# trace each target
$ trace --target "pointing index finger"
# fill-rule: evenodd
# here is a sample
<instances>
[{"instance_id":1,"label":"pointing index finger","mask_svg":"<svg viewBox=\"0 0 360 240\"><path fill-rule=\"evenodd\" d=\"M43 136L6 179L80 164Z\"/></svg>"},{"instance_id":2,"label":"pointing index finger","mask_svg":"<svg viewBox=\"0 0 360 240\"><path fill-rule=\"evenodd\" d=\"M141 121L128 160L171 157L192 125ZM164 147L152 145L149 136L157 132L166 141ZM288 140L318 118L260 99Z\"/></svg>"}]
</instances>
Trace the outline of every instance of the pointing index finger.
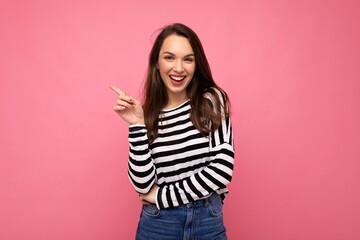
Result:
<instances>
[{"instance_id":1,"label":"pointing index finger","mask_svg":"<svg viewBox=\"0 0 360 240\"><path fill-rule=\"evenodd\" d=\"M118 94L118 95L125 94L125 93L118 88L114 86L109 84L108 87Z\"/></svg>"}]
</instances>

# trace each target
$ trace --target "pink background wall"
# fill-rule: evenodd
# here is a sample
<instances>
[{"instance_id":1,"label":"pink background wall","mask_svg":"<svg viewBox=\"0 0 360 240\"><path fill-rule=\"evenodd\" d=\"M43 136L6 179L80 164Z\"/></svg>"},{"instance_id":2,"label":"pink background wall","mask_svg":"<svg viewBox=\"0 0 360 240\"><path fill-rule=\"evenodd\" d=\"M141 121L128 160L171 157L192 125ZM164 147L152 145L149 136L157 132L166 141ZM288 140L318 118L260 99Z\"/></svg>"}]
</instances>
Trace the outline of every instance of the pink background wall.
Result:
<instances>
[{"instance_id":1,"label":"pink background wall","mask_svg":"<svg viewBox=\"0 0 360 240\"><path fill-rule=\"evenodd\" d=\"M157 28L172 22L182 22L193 28L201 38L217 81L231 96L236 146L236 166L224 212L230 239L258 240L351 240L360 239L360 78L360 4L356 1L279 1L167 1L110 1L106 0L78 1L14 1L0 2L0 225L0 240L98 240L133 239L141 205L127 178L127 127L111 109L117 96L105 86L112 82L137 97L140 93L153 33Z\"/></svg>"}]
</instances>

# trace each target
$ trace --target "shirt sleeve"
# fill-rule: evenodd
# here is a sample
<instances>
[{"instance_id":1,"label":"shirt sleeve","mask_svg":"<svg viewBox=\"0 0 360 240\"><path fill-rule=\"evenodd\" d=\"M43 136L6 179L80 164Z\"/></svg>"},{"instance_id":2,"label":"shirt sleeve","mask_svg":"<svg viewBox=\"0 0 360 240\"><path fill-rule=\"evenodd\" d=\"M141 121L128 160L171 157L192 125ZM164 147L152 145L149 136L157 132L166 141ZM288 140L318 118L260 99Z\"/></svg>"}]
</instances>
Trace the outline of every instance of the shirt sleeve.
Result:
<instances>
[{"instance_id":1,"label":"shirt sleeve","mask_svg":"<svg viewBox=\"0 0 360 240\"><path fill-rule=\"evenodd\" d=\"M151 153L149 149L148 141L147 132L145 125L130 125L129 128L129 146L130 144L128 167L128 175L129 179L133 186L136 192L140 194L145 194L149 192L155 183L156 181L155 167L151 157Z\"/></svg>"},{"instance_id":2,"label":"shirt sleeve","mask_svg":"<svg viewBox=\"0 0 360 240\"><path fill-rule=\"evenodd\" d=\"M231 182L234 163L234 151L232 125L229 117L224 117L219 128L210 134L209 139L209 146L211 161L206 167L189 177L177 182L160 187L157 192L156 200L156 204L159 209L174 207L200 199L208 195L213 192L226 192L226 185Z\"/></svg>"}]
</instances>

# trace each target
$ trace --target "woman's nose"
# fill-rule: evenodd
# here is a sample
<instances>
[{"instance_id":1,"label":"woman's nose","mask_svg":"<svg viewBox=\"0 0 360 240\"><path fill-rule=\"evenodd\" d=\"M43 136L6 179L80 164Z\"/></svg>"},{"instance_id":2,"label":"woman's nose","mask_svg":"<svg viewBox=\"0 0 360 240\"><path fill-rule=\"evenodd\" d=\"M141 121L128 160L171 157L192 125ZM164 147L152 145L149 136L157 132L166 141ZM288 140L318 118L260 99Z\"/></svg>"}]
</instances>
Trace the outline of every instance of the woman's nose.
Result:
<instances>
[{"instance_id":1,"label":"woman's nose","mask_svg":"<svg viewBox=\"0 0 360 240\"><path fill-rule=\"evenodd\" d=\"M184 70L183 64L181 60L177 61L176 60L175 64L174 68L173 68L175 72L180 73L182 73Z\"/></svg>"}]
</instances>

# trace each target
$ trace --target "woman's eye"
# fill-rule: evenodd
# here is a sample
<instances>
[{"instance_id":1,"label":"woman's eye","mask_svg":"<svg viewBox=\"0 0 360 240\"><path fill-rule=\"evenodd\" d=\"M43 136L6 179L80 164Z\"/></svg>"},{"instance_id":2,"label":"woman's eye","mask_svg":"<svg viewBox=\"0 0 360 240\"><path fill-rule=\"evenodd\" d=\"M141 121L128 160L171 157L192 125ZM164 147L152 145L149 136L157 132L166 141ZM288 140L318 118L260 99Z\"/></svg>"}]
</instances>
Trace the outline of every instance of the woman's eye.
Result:
<instances>
[{"instance_id":1,"label":"woman's eye","mask_svg":"<svg viewBox=\"0 0 360 240\"><path fill-rule=\"evenodd\" d=\"M172 60L174 58L171 56L165 56L164 59L168 60Z\"/></svg>"},{"instance_id":2,"label":"woman's eye","mask_svg":"<svg viewBox=\"0 0 360 240\"><path fill-rule=\"evenodd\" d=\"M190 63L194 61L194 59L190 58L186 58L185 61Z\"/></svg>"}]
</instances>

